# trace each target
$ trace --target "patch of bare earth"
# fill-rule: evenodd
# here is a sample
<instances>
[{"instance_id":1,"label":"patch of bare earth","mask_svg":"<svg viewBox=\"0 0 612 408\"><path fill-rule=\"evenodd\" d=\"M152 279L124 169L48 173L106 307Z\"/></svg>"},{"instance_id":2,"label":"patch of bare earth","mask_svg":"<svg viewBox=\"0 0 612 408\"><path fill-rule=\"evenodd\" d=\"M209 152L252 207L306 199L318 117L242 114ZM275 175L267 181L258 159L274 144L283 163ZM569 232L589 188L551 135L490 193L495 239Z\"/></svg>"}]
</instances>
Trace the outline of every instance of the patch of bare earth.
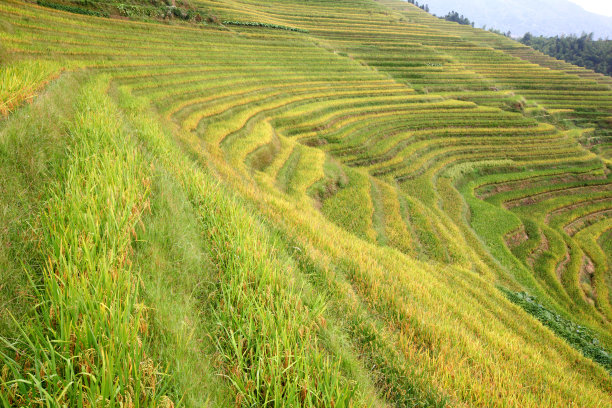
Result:
<instances>
[{"instance_id":1,"label":"patch of bare earth","mask_svg":"<svg viewBox=\"0 0 612 408\"><path fill-rule=\"evenodd\" d=\"M556 274L559 281L561 282L563 274L565 271L567 267L567 265L570 261L571 260L569 252L569 248L566 246L564 259L557 264L556 269Z\"/></svg>"},{"instance_id":2,"label":"patch of bare earth","mask_svg":"<svg viewBox=\"0 0 612 408\"><path fill-rule=\"evenodd\" d=\"M580 268L579 277L580 285L587 301L593 305L595 305L596 292L593 283L594 274L595 270L595 265L589 257L585 255L582 260L582 264Z\"/></svg>"},{"instance_id":3,"label":"patch of bare earth","mask_svg":"<svg viewBox=\"0 0 612 408\"><path fill-rule=\"evenodd\" d=\"M505 235L504 239L505 239L506 244L510 249L514 248L518 246L529 239L529 237L525 231L524 227L522 224L518 229Z\"/></svg>"},{"instance_id":4,"label":"patch of bare earth","mask_svg":"<svg viewBox=\"0 0 612 408\"><path fill-rule=\"evenodd\" d=\"M515 208L515 207L529 205L541 202L548 199L564 195L579 194L599 192L608 191L612 191L612 183L608 184L585 186L557 189L544 192L517 199L511 200L504 203L504 207L508 209Z\"/></svg>"},{"instance_id":5,"label":"patch of bare earth","mask_svg":"<svg viewBox=\"0 0 612 408\"><path fill-rule=\"evenodd\" d=\"M549 223L550 219L554 216L556 216L575 209L587 205L594 204L607 201L612 200L611 196L598 199L582 201L569 205L559 208L547 214L545 219L547 224Z\"/></svg>"},{"instance_id":6,"label":"patch of bare earth","mask_svg":"<svg viewBox=\"0 0 612 408\"><path fill-rule=\"evenodd\" d=\"M570 236L572 236L582 229L600 220L608 217L612 215L612 209L605 209L590 213L576 219L570 223L564 226L564 231Z\"/></svg>"},{"instance_id":7,"label":"patch of bare earth","mask_svg":"<svg viewBox=\"0 0 612 408\"><path fill-rule=\"evenodd\" d=\"M478 198L483 199L505 192L521 190L546 185L551 185L600 179L603 177L591 173L583 174L565 174L548 178L539 177L532 179L525 179L508 182L489 184L479 187L475 193Z\"/></svg>"},{"instance_id":8,"label":"patch of bare earth","mask_svg":"<svg viewBox=\"0 0 612 408\"><path fill-rule=\"evenodd\" d=\"M536 259L543 253L549 250L550 249L550 245L548 240L544 233L541 233L541 240L539 246L528 256L526 261L529 266L532 267L535 263Z\"/></svg>"}]
</instances>

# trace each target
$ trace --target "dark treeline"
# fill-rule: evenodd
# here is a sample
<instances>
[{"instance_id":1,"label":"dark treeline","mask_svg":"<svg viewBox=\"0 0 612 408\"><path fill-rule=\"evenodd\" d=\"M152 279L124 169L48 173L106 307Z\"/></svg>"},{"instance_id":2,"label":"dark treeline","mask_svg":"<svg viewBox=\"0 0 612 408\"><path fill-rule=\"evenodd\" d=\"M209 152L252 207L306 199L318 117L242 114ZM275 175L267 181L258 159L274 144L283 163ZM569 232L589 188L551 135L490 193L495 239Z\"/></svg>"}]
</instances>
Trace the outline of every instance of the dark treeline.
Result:
<instances>
[{"instance_id":1,"label":"dark treeline","mask_svg":"<svg viewBox=\"0 0 612 408\"><path fill-rule=\"evenodd\" d=\"M425 11L429 13L429 6L426 4L419 4L419 2L414 0L407 0L407 2L408 2L415 5Z\"/></svg>"},{"instance_id":2,"label":"dark treeline","mask_svg":"<svg viewBox=\"0 0 612 408\"><path fill-rule=\"evenodd\" d=\"M444 18L445 20L455 22L464 25L469 25L474 26L474 22L469 20L468 18L462 15L455 11L451 11L445 16L440 18Z\"/></svg>"},{"instance_id":3,"label":"dark treeline","mask_svg":"<svg viewBox=\"0 0 612 408\"><path fill-rule=\"evenodd\" d=\"M475 23L468 18L461 14L456 11L451 11L444 16L439 17L432 13L432 15L445 20L458 23L464 25L469 25L473 27ZM405 0L408 2L415 5L425 11L430 13L430 9L428 5L423 3L419 4L419 2L414 0ZM495 32L502 35L510 36L510 32L506 33L501 32L493 29L489 29L489 31Z\"/></svg>"},{"instance_id":4,"label":"dark treeline","mask_svg":"<svg viewBox=\"0 0 612 408\"><path fill-rule=\"evenodd\" d=\"M606 75L612 76L612 40L593 40L593 33L589 34L550 37L538 36L534 36L527 32L523 37L519 39L520 42L555 58L566 61L573 64L587 68ZM440 16L439 18L465 25L469 25L474 27L474 22L456 11L452 11L444 16ZM413 4L429 13L429 6L414 0L406 0L410 3ZM511 31L504 32L490 27L488 30L500 35L511 37ZM482 29L487 29L485 25Z\"/></svg>"},{"instance_id":5,"label":"dark treeline","mask_svg":"<svg viewBox=\"0 0 612 408\"><path fill-rule=\"evenodd\" d=\"M527 32L519 41L555 58L564 60L573 64L587 68L603 74L612 76L612 40L593 40L593 34L583 34L579 36L572 35L568 36L554 37L534 36Z\"/></svg>"},{"instance_id":6,"label":"dark treeline","mask_svg":"<svg viewBox=\"0 0 612 408\"><path fill-rule=\"evenodd\" d=\"M469 25L474 26L474 22L471 21L466 17L462 15L455 11L450 11L447 15L439 17L439 18L465 25ZM420 5L418 1L412 0L405 0L408 2L416 6L429 13L430 13L430 9L428 5L423 3ZM431 14L434 15L436 14Z\"/></svg>"}]
</instances>

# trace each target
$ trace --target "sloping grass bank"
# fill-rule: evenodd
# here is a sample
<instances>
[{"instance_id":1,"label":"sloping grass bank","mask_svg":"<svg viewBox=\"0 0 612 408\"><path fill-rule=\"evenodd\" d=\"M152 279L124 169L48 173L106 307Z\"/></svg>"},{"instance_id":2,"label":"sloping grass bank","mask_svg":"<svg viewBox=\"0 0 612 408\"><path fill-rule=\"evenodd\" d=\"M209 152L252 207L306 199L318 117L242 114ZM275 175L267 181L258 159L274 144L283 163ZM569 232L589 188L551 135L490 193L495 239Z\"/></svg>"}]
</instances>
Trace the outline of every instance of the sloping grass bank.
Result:
<instances>
[{"instance_id":1,"label":"sloping grass bank","mask_svg":"<svg viewBox=\"0 0 612 408\"><path fill-rule=\"evenodd\" d=\"M142 215L147 210L151 179L151 170L139 154L133 140L121 131L118 113L105 95L108 79L98 78L86 82L76 93L75 113L64 134L65 151L51 171L52 180L43 193L44 204L40 208L36 247L37 257L43 264L31 266L28 271L33 281L41 281L34 289L35 305L30 321L20 325L20 334L13 342L5 339L1 355L3 367L0 395L5 406L34 406L41 403L57 406L121 406L150 406L171 405L163 375L158 366L146 353L141 339L147 336L146 309L138 300L139 287L136 273L132 266L132 244L140 227Z\"/></svg>"}]
</instances>

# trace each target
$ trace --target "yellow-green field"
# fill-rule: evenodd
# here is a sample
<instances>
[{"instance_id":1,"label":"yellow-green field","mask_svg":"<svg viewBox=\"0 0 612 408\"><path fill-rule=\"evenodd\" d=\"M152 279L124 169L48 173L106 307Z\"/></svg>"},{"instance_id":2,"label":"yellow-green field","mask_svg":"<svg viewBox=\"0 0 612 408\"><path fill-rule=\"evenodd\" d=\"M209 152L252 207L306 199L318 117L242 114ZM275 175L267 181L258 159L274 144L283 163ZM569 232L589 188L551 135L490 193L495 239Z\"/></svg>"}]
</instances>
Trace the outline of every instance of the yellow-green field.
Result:
<instances>
[{"instance_id":1,"label":"yellow-green field","mask_svg":"<svg viewBox=\"0 0 612 408\"><path fill-rule=\"evenodd\" d=\"M20 0L0 0L0 403L6 407L612 407L612 79L551 58L497 34L440 20L401 0L192 0L191 15L211 16L203 21L109 18L73 13Z\"/></svg>"}]
</instances>

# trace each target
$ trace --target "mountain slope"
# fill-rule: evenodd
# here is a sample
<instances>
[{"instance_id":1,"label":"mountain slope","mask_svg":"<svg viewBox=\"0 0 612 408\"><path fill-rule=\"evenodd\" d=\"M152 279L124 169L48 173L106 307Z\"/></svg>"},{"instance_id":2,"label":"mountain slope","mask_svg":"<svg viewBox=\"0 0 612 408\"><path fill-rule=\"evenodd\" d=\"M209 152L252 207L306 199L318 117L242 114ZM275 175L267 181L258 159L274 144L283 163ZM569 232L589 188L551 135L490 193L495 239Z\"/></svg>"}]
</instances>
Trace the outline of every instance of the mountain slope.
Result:
<instances>
[{"instance_id":1,"label":"mountain slope","mask_svg":"<svg viewBox=\"0 0 612 408\"><path fill-rule=\"evenodd\" d=\"M3 181L0 259L4 270L0 302L2 309L0 400L3 405L134 406L591 406L610 406L611 297L605 238L610 232L610 127L612 87L592 71L548 61L533 63L541 54L503 37L437 19L412 6L395 0L289 1L198 1L197 6L212 11L221 20L258 25L169 25L87 17L11 0L0 4L4 59L2 101L10 113L0 125L0 169Z\"/></svg>"},{"instance_id":2,"label":"mountain slope","mask_svg":"<svg viewBox=\"0 0 612 408\"><path fill-rule=\"evenodd\" d=\"M567 0L537 0L531 1L523 0L497 1L473 0L430 0L425 2L430 7L430 11L439 16L445 15L450 11L454 10L474 21L476 26L482 27L483 25L506 32L510 31L513 36L521 36L528 32L537 35L551 36L588 33L594 33L595 38L612 38L612 18L589 12L574 3Z\"/></svg>"}]
</instances>

